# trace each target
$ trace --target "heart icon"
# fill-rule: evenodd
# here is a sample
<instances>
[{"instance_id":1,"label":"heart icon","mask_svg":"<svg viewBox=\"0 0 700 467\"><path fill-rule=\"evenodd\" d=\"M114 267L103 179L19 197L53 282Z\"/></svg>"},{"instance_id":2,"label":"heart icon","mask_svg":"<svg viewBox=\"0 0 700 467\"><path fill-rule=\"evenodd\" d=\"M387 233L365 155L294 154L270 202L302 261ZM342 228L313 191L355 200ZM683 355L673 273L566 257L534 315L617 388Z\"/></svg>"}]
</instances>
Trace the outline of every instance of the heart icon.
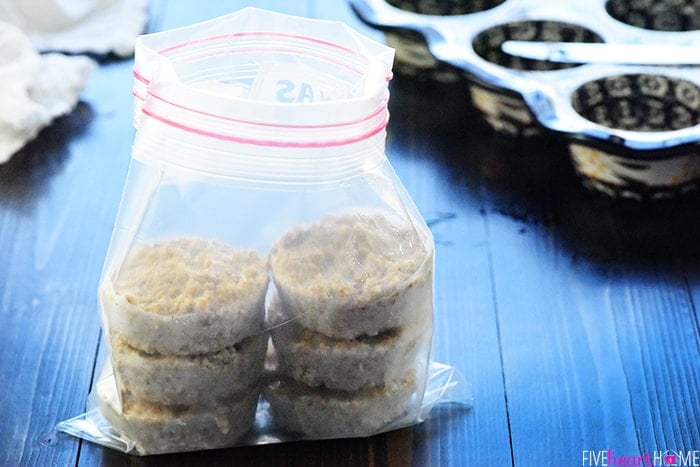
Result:
<instances>
[{"instance_id":1,"label":"heart icon","mask_svg":"<svg viewBox=\"0 0 700 467\"><path fill-rule=\"evenodd\" d=\"M676 461L676 456L674 455L666 455L664 458L665 463L669 465L675 465Z\"/></svg>"}]
</instances>

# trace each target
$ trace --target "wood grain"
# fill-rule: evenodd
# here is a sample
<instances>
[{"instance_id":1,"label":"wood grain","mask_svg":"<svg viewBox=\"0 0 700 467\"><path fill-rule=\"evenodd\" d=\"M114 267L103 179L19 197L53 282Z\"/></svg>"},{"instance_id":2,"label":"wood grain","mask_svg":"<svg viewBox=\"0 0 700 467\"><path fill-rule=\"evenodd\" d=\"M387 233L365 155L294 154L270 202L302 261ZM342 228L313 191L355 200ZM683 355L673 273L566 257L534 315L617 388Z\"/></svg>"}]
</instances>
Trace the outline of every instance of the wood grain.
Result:
<instances>
[{"instance_id":1,"label":"wood grain","mask_svg":"<svg viewBox=\"0 0 700 467\"><path fill-rule=\"evenodd\" d=\"M95 364L99 332L99 319L95 292L118 201L131 143L130 110L122 103L129 94L130 64L125 62L105 65L93 75L82 104L73 112L42 132L39 138L25 148L7 164L0 167L0 278L1 296L0 318L4 342L0 350L0 380L5 382L0 421L0 465L67 465L75 462L80 443L53 432L55 423L82 412Z\"/></svg>"}]
</instances>

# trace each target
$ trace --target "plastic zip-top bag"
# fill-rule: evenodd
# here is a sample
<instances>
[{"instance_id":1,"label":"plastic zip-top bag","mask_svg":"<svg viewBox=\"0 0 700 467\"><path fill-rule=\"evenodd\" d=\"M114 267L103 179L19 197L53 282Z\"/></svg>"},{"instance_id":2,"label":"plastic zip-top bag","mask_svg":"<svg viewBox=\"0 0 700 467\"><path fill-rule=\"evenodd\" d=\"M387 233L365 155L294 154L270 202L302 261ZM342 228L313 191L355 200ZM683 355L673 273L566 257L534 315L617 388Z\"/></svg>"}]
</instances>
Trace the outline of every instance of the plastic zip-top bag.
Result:
<instances>
[{"instance_id":1,"label":"plastic zip-top bag","mask_svg":"<svg viewBox=\"0 0 700 467\"><path fill-rule=\"evenodd\" d=\"M136 42L135 123L137 129L129 172L99 287L99 305L110 358L89 397L87 413L58 425L61 430L127 452L144 455L304 439L367 436L420 422L454 383L452 368L431 362L434 244L430 232L384 154L393 50L360 35L341 23L306 19L249 8L230 15L195 25L140 37Z\"/></svg>"}]
</instances>

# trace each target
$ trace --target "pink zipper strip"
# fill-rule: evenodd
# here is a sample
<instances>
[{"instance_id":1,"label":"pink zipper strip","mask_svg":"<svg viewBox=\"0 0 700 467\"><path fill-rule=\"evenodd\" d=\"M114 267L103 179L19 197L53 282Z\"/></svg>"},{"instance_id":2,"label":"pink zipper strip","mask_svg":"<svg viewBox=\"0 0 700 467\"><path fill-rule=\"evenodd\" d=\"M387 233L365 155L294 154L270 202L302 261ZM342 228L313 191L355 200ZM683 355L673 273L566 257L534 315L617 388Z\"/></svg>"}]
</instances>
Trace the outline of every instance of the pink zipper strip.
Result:
<instances>
[{"instance_id":1,"label":"pink zipper strip","mask_svg":"<svg viewBox=\"0 0 700 467\"><path fill-rule=\"evenodd\" d=\"M227 135L197 128L192 127L159 115L144 107L142 111L144 114L172 127L199 135L226 141L261 146L295 148L316 148L340 146L355 143L370 138L385 129L388 124L388 111L386 116L379 125L366 132L359 135L344 139L332 141L318 142L309 141L299 142L268 140Z\"/></svg>"}]
</instances>

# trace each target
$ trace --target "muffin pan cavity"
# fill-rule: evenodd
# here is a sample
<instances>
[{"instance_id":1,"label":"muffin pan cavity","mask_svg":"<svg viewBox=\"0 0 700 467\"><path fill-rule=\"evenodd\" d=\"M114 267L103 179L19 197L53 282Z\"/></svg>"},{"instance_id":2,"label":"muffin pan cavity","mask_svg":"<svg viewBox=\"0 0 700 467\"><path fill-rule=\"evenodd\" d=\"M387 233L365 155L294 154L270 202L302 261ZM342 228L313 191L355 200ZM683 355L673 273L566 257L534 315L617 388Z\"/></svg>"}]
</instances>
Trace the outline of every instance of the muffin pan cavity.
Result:
<instances>
[{"instance_id":1,"label":"muffin pan cavity","mask_svg":"<svg viewBox=\"0 0 700 467\"><path fill-rule=\"evenodd\" d=\"M585 185L612 196L642 199L670 197L695 189L700 179L700 66L644 65L597 63L560 63L553 60L535 60L506 53L501 46L508 40L528 41L679 46L700 46L700 2L684 0L651 1L647 0L559 0L554 4L531 0L484 1L471 3L397 0L349 0L355 12L367 24L387 31L387 37L403 34L403 42L388 43L397 48L397 62L402 55L401 47L414 41L426 48L423 64L432 60L432 70L438 70L469 87L472 104L496 131L517 138L551 134L563 137L571 149L571 158Z\"/></svg>"}]
</instances>

